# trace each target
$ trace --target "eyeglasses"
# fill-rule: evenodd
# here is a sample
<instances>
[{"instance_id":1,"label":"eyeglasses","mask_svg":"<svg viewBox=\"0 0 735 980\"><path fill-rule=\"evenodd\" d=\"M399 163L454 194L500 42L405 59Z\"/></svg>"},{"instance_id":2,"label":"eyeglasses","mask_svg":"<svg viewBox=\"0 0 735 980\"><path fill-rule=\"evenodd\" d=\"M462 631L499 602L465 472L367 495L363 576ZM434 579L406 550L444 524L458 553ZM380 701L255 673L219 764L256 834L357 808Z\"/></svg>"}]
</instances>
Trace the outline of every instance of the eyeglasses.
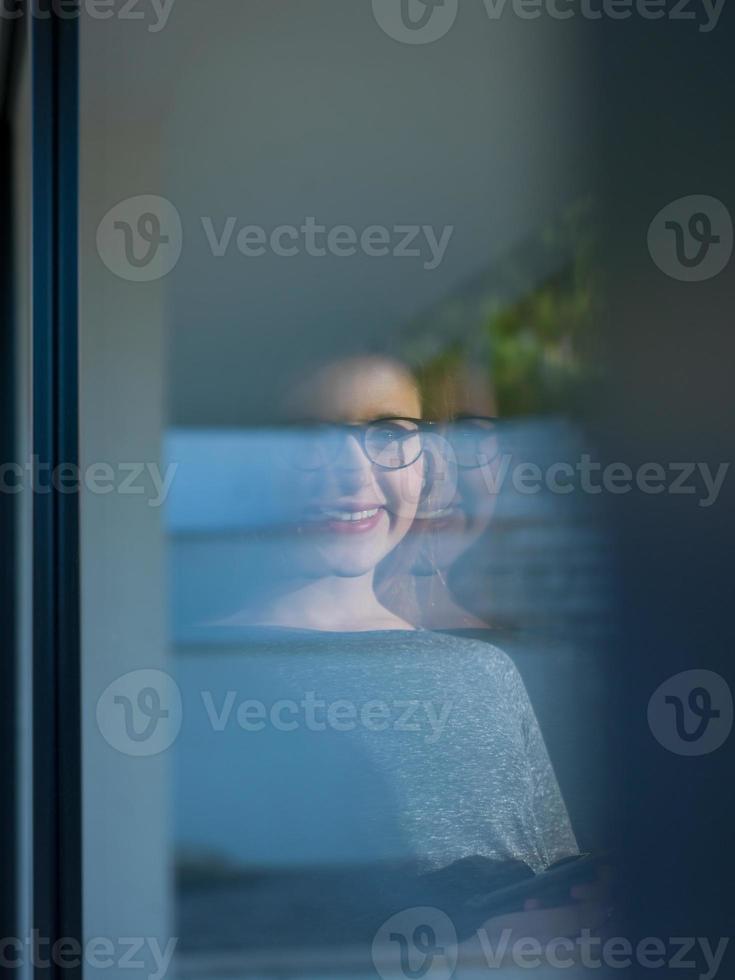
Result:
<instances>
[{"instance_id":1,"label":"eyeglasses","mask_svg":"<svg viewBox=\"0 0 735 980\"><path fill-rule=\"evenodd\" d=\"M374 420L366 423L318 423L301 428L288 448L288 457L291 465L301 470L311 471L332 465L340 458L348 438L357 438L368 460L375 465L385 470L400 470L417 462L423 451L423 423L418 419L392 417Z\"/></svg>"},{"instance_id":2,"label":"eyeglasses","mask_svg":"<svg viewBox=\"0 0 735 980\"><path fill-rule=\"evenodd\" d=\"M498 453L497 420L491 417L462 416L448 422L424 420L404 417L388 417L361 423L313 423L296 430L281 448L281 453L290 465L300 470L311 471L333 465L343 452L346 440L351 437L357 439L366 457L373 464L385 470L399 470L415 464L426 449L453 457L457 465L463 469L476 469L488 464Z\"/></svg>"},{"instance_id":3,"label":"eyeglasses","mask_svg":"<svg viewBox=\"0 0 735 980\"><path fill-rule=\"evenodd\" d=\"M436 423L437 429L451 446L458 466L463 469L477 469L486 465L496 457L499 450L497 418L467 415L458 417L448 422Z\"/></svg>"}]
</instances>

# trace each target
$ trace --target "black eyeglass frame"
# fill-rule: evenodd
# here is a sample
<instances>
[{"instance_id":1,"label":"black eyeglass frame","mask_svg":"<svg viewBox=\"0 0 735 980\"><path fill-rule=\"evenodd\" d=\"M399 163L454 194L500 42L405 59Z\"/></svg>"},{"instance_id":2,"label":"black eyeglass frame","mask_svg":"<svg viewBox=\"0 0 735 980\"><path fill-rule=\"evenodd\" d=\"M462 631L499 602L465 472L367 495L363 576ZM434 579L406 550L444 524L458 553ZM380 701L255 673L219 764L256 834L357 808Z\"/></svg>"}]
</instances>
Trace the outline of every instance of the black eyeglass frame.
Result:
<instances>
[{"instance_id":1,"label":"black eyeglass frame","mask_svg":"<svg viewBox=\"0 0 735 980\"><path fill-rule=\"evenodd\" d=\"M430 424L445 427L464 422L476 422L490 423L494 426L498 426L500 421L499 417L493 416L486 416L463 414L446 421L431 422ZM457 456L456 460L458 468L466 470L480 469L498 454L494 454L490 459L473 464L462 463Z\"/></svg>"},{"instance_id":2,"label":"black eyeglass frame","mask_svg":"<svg viewBox=\"0 0 735 980\"><path fill-rule=\"evenodd\" d=\"M415 464L424 454L426 450L423 444L413 459L397 466L389 466L373 458L368 449L367 438L370 430L382 424L406 422L416 426L416 432L407 432L407 435L422 434L429 432L437 432L444 437L443 429L457 423L476 421L496 425L499 421L497 417L473 415L461 415L448 420L421 419L405 416L384 416L364 422L329 422L322 420L307 420L304 425L316 428L347 430L350 434L360 433L359 439L361 447L366 457L372 465L389 472L399 471ZM457 466L464 470L478 469L487 464L488 461L472 464L462 463L457 458ZM315 470L320 467L297 467L306 472Z\"/></svg>"},{"instance_id":3,"label":"black eyeglass frame","mask_svg":"<svg viewBox=\"0 0 735 980\"><path fill-rule=\"evenodd\" d=\"M368 450L367 440L369 431L382 424L394 422L407 422L416 426L416 431L406 431L407 436L421 435L430 423L425 420L404 416L386 416L363 422L329 422L322 420L308 420L302 424L306 427L339 430L343 430L358 437L361 448L370 464L389 472L397 472L415 464L422 456L424 452L423 444L413 459L397 466L389 466L373 458ZM309 467L294 467L308 473L317 470L319 466Z\"/></svg>"}]
</instances>

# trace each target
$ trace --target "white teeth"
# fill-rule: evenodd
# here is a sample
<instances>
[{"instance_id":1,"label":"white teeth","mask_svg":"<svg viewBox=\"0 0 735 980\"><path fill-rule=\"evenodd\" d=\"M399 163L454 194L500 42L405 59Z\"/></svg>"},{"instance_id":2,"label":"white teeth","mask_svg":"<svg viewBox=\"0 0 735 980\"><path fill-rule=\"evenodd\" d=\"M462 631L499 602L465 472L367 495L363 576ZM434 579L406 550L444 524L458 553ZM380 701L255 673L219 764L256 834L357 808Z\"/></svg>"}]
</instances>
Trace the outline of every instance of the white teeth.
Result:
<instances>
[{"instance_id":1,"label":"white teeth","mask_svg":"<svg viewBox=\"0 0 735 980\"><path fill-rule=\"evenodd\" d=\"M448 516L455 512L455 508L451 506L449 507L433 511L423 511L418 515L423 519L435 519Z\"/></svg>"},{"instance_id":2,"label":"white teeth","mask_svg":"<svg viewBox=\"0 0 735 980\"><path fill-rule=\"evenodd\" d=\"M321 512L327 517L334 520L349 522L357 522L370 519L378 514L379 508L355 512L348 512L344 511L327 509L326 508Z\"/></svg>"}]
</instances>

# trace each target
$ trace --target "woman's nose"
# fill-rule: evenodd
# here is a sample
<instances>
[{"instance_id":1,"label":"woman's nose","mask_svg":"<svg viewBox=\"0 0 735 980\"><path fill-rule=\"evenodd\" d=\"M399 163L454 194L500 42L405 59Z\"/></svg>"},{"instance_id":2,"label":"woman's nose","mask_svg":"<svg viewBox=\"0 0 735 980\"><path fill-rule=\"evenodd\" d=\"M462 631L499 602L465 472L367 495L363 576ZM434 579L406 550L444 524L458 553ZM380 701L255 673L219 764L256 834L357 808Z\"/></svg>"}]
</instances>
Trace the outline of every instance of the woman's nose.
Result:
<instances>
[{"instance_id":1,"label":"woman's nose","mask_svg":"<svg viewBox=\"0 0 735 980\"><path fill-rule=\"evenodd\" d=\"M364 450L359 434L347 433L343 441L339 453L334 462L335 469L339 474L342 480L346 479L361 485L367 481L372 475L372 465Z\"/></svg>"}]
</instances>

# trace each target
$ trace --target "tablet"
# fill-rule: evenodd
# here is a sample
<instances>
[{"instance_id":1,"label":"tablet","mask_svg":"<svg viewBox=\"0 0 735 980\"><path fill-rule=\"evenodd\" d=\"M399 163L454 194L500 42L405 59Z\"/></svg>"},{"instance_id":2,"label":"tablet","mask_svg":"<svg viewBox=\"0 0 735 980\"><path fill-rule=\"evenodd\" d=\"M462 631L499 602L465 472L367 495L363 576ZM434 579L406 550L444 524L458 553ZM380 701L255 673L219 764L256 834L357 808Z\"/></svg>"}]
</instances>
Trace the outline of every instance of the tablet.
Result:
<instances>
[{"instance_id":1,"label":"tablet","mask_svg":"<svg viewBox=\"0 0 735 980\"><path fill-rule=\"evenodd\" d=\"M541 873L495 890L469 898L466 903L467 908L487 916L519 910L525 900L533 898L553 904L563 905L568 903L570 889L574 885L596 880L600 867L610 862L610 855L603 853L583 853L560 860Z\"/></svg>"}]
</instances>

